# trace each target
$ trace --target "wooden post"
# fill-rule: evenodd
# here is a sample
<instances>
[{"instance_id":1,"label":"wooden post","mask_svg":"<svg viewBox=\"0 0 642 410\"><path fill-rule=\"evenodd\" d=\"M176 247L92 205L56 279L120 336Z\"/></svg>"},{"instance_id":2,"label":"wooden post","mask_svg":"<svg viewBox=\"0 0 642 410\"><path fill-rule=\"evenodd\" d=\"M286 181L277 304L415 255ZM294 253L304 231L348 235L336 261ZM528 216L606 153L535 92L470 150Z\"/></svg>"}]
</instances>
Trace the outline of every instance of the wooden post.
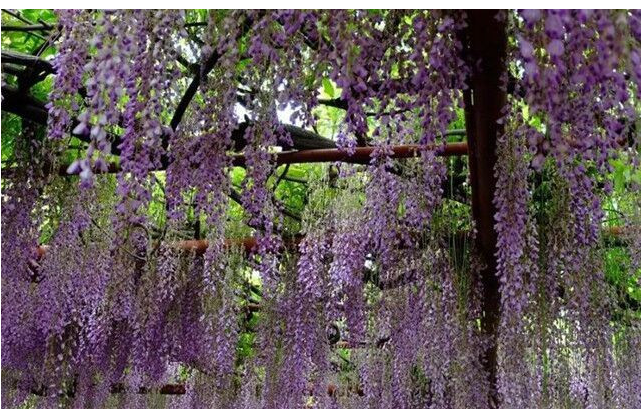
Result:
<instances>
[{"instance_id":1,"label":"wooden post","mask_svg":"<svg viewBox=\"0 0 642 410\"><path fill-rule=\"evenodd\" d=\"M486 268L481 271L483 316L481 320L482 330L490 343L486 351L482 352L483 363L488 373L491 390L490 405L497 406L497 334L500 316L500 300L499 283L496 273L496 256L497 235L494 229L494 216L496 211L493 200L496 183L494 168L497 160L496 151L496 138L502 128L497 122L507 101L506 93L501 86L501 77L506 71L506 54L507 38L505 21L495 19L499 10L468 10L468 26L463 33L465 55L470 64L472 71L468 89L464 92L466 131L468 137L469 163L472 192L472 211L477 230L476 247Z\"/></svg>"}]
</instances>

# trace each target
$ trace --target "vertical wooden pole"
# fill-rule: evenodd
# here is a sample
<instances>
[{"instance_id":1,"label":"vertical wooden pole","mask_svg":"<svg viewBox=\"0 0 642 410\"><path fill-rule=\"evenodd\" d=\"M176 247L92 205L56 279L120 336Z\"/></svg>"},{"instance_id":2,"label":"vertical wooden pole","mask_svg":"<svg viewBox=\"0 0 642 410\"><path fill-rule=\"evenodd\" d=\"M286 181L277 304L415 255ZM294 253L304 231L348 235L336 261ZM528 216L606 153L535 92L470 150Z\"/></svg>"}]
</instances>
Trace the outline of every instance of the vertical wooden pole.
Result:
<instances>
[{"instance_id":1,"label":"vertical wooden pole","mask_svg":"<svg viewBox=\"0 0 642 410\"><path fill-rule=\"evenodd\" d=\"M468 26L464 32L464 49L472 70L468 89L464 92L466 129L469 147L469 163L472 192L472 211L477 231L476 246L485 266L481 273L483 316L481 322L482 330L490 342L488 349L482 353L484 364L488 373L491 390L490 405L497 406L497 334L500 316L500 302L499 283L496 273L496 253L497 237L494 227L494 217L496 210L493 204L493 199L496 183L494 169L497 159L496 152L496 137L503 129L497 122L507 101L506 93L501 86L501 75L506 72L506 53L507 39L505 22L496 20L498 10L468 10Z\"/></svg>"}]
</instances>

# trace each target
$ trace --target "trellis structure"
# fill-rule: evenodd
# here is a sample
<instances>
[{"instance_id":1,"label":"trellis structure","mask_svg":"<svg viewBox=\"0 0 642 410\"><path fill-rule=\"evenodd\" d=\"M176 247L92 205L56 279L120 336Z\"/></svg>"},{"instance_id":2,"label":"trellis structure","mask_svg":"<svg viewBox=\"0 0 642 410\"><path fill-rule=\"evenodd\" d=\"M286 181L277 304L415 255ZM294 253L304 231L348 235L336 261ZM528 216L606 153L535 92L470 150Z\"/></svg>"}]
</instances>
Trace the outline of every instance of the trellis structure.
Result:
<instances>
[{"instance_id":1,"label":"trellis structure","mask_svg":"<svg viewBox=\"0 0 642 410\"><path fill-rule=\"evenodd\" d=\"M464 93L466 129L465 134L468 142L449 144L437 148L438 155L451 156L468 155L472 196L472 213L476 227L476 248L485 267L480 273L483 285L483 302L482 331L492 340L496 340L501 312L499 284L496 272L497 265L495 253L497 245L497 234L494 228L495 207L493 201L496 183L494 171L497 160L496 149L496 140L502 131L502 125L498 123L507 100L506 90L502 88L502 75L506 70L507 33L505 23L496 19L497 10L473 10L468 12L468 27L460 33L463 42L466 62L478 62ZM28 94L30 87L55 71L48 62L35 57L2 50L2 70L16 75L19 81L17 89L7 85L2 86L3 101L2 109L39 124L47 124L47 111L43 102L36 100ZM275 164L305 163L338 161L368 164L373 147L357 146L355 154L351 155L335 147L334 142L307 130L288 125L287 131L292 139L292 146L284 146L286 151L275 156ZM202 73L208 73L217 63L218 57L215 52L201 67L190 67L195 74L178 106L169 126L175 130L180 123L184 113L199 87ZM43 22L39 24L24 20L25 26L3 26L2 31L24 31L38 37L49 35L45 43L52 43L56 38L55 28ZM481 353L484 358L483 362L489 375L492 393L496 394L497 343L491 343L487 351ZM411 158L416 156L420 148L412 145L393 147L391 158ZM204 252L207 241L183 241L178 246L183 249ZM166 394L182 394L186 390L181 386L168 385L159 392ZM345 108L345 104L341 99L318 101L329 106ZM243 149L243 123L235 137L236 148ZM250 238L242 241L243 248L252 249L257 243ZM244 166L244 157L240 155L234 158L234 165ZM109 172L119 172L118 164L109 164ZM68 163L53 172L66 174ZM115 386L112 390L117 393L123 387Z\"/></svg>"}]
</instances>

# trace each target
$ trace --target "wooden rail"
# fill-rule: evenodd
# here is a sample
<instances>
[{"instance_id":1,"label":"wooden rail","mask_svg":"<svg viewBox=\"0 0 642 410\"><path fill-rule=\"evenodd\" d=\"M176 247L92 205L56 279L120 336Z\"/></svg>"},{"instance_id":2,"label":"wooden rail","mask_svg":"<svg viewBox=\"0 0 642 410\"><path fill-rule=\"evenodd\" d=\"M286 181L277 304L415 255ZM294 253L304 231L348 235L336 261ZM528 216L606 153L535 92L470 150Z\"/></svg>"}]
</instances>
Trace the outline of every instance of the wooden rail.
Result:
<instances>
[{"instance_id":1,"label":"wooden rail","mask_svg":"<svg viewBox=\"0 0 642 410\"><path fill-rule=\"evenodd\" d=\"M274 158L276 165L308 163L340 162L356 164L366 164L370 163L372 159L372 155L377 147L357 147L352 155L345 151L337 148L313 149L275 153ZM399 159L404 159L418 157L423 149L434 149L437 156L449 157L452 156L463 156L468 154L468 144L464 142L446 144L442 146L427 147L423 148L415 144L392 146L390 158ZM232 164L235 166L244 166L246 161L245 154L232 155ZM118 173L121 169L119 164L113 162L108 164L106 173ZM58 170L58 175L68 175L67 171L70 165L63 165Z\"/></svg>"}]
</instances>

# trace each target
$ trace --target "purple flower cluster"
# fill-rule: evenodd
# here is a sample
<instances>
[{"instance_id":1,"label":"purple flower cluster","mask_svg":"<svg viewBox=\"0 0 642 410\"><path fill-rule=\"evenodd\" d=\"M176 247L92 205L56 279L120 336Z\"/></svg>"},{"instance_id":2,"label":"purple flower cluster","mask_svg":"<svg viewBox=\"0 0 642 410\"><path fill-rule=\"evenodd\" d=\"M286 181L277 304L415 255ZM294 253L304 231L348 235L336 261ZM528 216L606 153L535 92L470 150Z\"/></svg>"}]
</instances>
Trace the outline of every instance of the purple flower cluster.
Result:
<instances>
[{"instance_id":1,"label":"purple flower cluster","mask_svg":"<svg viewBox=\"0 0 642 410\"><path fill-rule=\"evenodd\" d=\"M465 11L309 11L293 10L207 11L207 22L186 26L186 12L154 10L58 11L61 36L53 64L57 73L49 100L48 141L39 144L34 125L25 122L15 148L15 167L2 186L2 330L3 406L22 405L96 407L112 405L119 390L118 406L158 406L157 396L137 393L181 380L187 394L171 405L199 407L550 407L640 407L640 320L606 276L599 239L603 215L601 197L611 189L604 182L615 157L635 158L640 143L626 138L640 98L640 11L525 10L500 14L513 34L504 85L510 93L497 143L495 215L497 273L502 297L497 340L486 334L477 250L468 248L469 233L452 232L452 215L467 206L441 200L447 169L439 153L455 120L471 73L460 38L467 19ZM287 149L291 140L278 115L291 110L292 121L314 126L318 92L329 80L341 89L340 98L326 103L346 110L336 145L350 153L361 143L374 147L369 165L341 165L339 177L321 178L311 169L299 243L291 247L272 185L277 147ZM42 176L42 164L56 163L63 137L70 132L89 144L86 152L68 171L80 174L83 189L66 179ZM256 247L239 250L230 242L229 196L239 202ZM203 254L185 250L185 231L204 233L208 244ZM395 144L419 144L418 157L401 162L393 158ZM241 186L232 186L233 151L242 151L244 174ZM116 178L97 178L117 151L120 169ZM497 347L497 369L489 369L483 357L490 347ZM624 238L639 258L639 235ZM164 189L161 201L151 197L158 183ZM199 47L183 52L197 32ZM183 101L182 88L194 91L192 100ZM162 201L162 218L150 212ZM638 260L626 272L639 275ZM176 106L182 107L173 120L167 116Z\"/></svg>"},{"instance_id":2,"label":"purple flower cluster","mask_svg":"<svg viewBox=\"0 0 642 410\"><path fill-rule=\"evenodd\" d=\"M130 219L131 223L144 223L144 217L137 212L151 200L150 187L144 185L150 180L149 172L161 168L161 159L165 152L162 142L170 131L162 124L162 114L172 96L172 85L178 78L179 73L175 63L176 53L172 37L176 33L181 33L184 22L181 12L159 11L133 11L130 18L130 31L122 41L122 47L129 51L133 56L130 70L124 82L125 92L128 100L123 113L124 130L119 147L120 151L120 163L122 171L119 175L119 183L118 192L123 199L119 205L118 211Z\"/></svg>"},{"instance_id":3,"label":"purple flower cluster","mask_svg":"<svg viewBox=\"0 0 642 410\"><path fill-rule=\"evenodd\" d=\"M204 69L206 62L215 51L221 56L218 62L219 72L202 80L201 92L203 100L193 100L188 115L169 138L172 149L170 153L171 161L166 173L167 177L166 195L169 207L170 217L177 220L185 214L186 207L183 201L186 193L195 191L194 206L197 215L203 214L207 216L207 222L215 227L221 224L228 204L229 185L228 170L231 160L227 154L232 145L232 133L238 121L234 109L236 98L236 86L234 80L234 69L239 59L238 51L234 43L229 43L229 39L234 37L239 29L237 22L238 16L232 13L219 23L210 18L208 30L221 36L210 39L216 48L204 48L200 57L200 68Z\"/></svg>"},{"instance_id":4,"label":"purple flower cluster","mask_svg":"<svg viewBox=\"0 0 642 410\"><path fill-rule=\"evenodd\" d=\"M78 113L81 107L79 99L79 94L83 78L83 67L89 51L86 43L88 34L91 29L87 16L87 12L76 10L59 10L58 15L62 38L59 44L58 52L52 63L56 71L54 86L47 105L48 111L48 136L53 139L62 139L70 130L73 115Z\"/></svg>"},{"instance_id":5,"label":"purple flower cluster","mask_svg":"<svg viewBox=\"0 0 642 410\"><path fill-rule=\"evenodd\" d=\"M630 80L636 81L639 95L639 68L622 62L625 57L639 55L640 39L632 36L640 27L639 12L596 10L528 10L521 13L522 22L518 22L519 59L524 68L521 85L531 115L545 118L546 131L530 130L526 134L529 149L534 156L532 163L533 169L540 170L546 158L552 158L564 177L571 181L578 228L577 237L581 245L597 240L597 230L602 214L598 194L589 173L593 166L600 174L612 171L610 162L626 144L623 134L629 120L636 117L632 97ZM588 224L578 222L588 220Z\"/></svg>"}]
</instances>

